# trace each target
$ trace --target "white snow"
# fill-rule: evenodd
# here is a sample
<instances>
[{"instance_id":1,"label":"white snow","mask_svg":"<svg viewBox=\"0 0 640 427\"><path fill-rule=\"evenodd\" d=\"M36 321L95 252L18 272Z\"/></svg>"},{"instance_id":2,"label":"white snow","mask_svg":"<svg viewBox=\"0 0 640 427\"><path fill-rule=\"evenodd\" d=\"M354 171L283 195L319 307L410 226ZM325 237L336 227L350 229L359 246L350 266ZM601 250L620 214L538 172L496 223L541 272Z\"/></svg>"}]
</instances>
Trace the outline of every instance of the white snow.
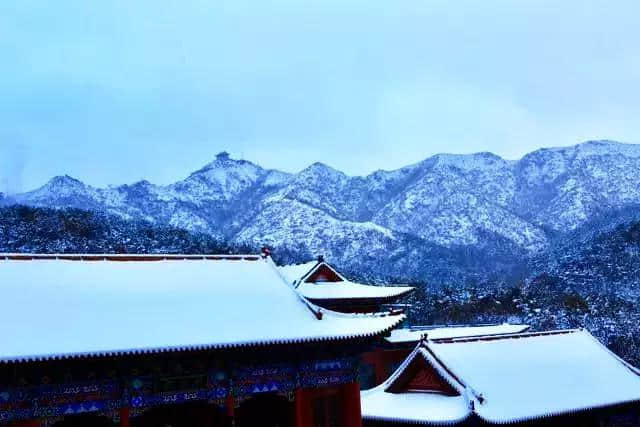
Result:
<instances>
[{"instance_id":1,"label":"white snow","mask_svg":"<svg viewBox=\"0 0 640 427\"><path fill-rule=\"evenodd\" d=\"M296 290L284 281L270 258L253 261L240 260L80 261L50 260L0 260L0 361L70 355L191 348L203 348L340 339L379 334L397 325L405 316L345 315L324 310L320 321Z\"/></svg>"},{"instance_id":2,"label":"white snow","mask_svg":"<svg viewBox=\"0 0 640 427\"><path fill-rule=\"evenodd\" d=\"M597 156L618 155L631 158L636 158L640 157L640 146L636 144L621 143L616 141L602 140L598 140L596 141L589 141L579 144L567 147L559 147L549 148L550 151L562 152L579 159L583 159L592 156Z\"/></svg>"},{"instance_id":3,"label":"white snow","mask_svg":"<svg viewBox=\"0 0 640 427\"><path fill-rule=\"evenodd\" d=\"M529 325L506 324L479 326L460 326L429 328L416 328L396 329L392 331L389 337L385 338L389 343L401 343L418 342L426 334L429 339L439 339L465 337L482 336L517 333L523 332L529 328Z\"/></svg>"},{"instance_id":4,"label":"white snow","mask_svg":"<svg viewBox=\"0 0 640 427\"><path fill-rule=\"evenodd\" d=\"M586 331L569 331L565 333L539 336L533 335L485 341L460 342L449 344L429 343L429 347L452 372L486 399L482 404L476 403L476 412L482 418L490 422L517 421L640 400L640 377Z\"/></svg>"},{"instance_id":5,"label":"white snow","mask_svg":"<svg viewBox=\"0 0 640 427\"><path fill-rule=\"evenodd\" d=\"M396 394L377 390L373 393L363 392L361 401L363 418L367 419L422 424L446 425L463 421L470 416L469 403L464 396L450 396L434 393L408 393Z\"/></svg>"},{"instance_id":6,"label":"white snow","mask_svg":"<svg viewBox=\"0 0 640 427\"><path fill-rule=\"evenodd\" d=\"M297 288L300 293L307 298L314 300L320 300L343 299L390 298L399 296L407 293L413 290L413 287L403 286L376 286L359 284L348 281L340 282L302 283Z\"/></svg>"},{"instance_id":7,"label":"white snow","mask_svg":"<svg viewBox=\"0 0 640 427\"><path fill-rule=\"evenodd\" d=\"M494 154L485 152L480 153L466 154L438 154L433 157L438 165L455 167L465 171L469 171L480 170L484 172L491 169L496 170L507 168L512 165L505 160Z\"/></svg>"}]
</instances>

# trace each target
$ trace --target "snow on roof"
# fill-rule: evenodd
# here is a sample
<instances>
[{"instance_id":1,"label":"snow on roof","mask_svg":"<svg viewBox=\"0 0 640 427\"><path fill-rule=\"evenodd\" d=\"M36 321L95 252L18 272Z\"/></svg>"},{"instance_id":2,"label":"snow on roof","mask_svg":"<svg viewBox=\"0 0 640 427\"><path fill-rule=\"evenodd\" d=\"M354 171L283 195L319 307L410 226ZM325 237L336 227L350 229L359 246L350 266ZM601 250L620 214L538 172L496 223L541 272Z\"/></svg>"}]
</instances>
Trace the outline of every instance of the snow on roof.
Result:
<instances>
[{"instance_id":1,"label":"snow on roof","mask_svg":"<svg viewBox=\"0 0 640 427\"><path fill-rule=\"evenodd\" d=\"M449 343L432 342L428 345L451 371L484 396L485 402L476 405L476 412L481 418L491 422L512 422L606 406L640 400L640 377L624 362L608 350L586 331L575 330L541 335L533 333L495 339L466 340L462 338Z\"/></svg>"},{"instance_id":2,"label":"snow on roof","mask_svg":"<svg viewBox=\"0 0 640 427\"><path fill-rule=\"evenodd\" d=\"M291 283L296 283L298 291L307 298L313 300L361 299L386 299L399 297L413 291L414 287L396 285L392 286L383 286L367 285L351 282L343 276L329 264L323 261L313 261L307 263L283 266L279 268L284 277ZM321 266L326 266L338 276L341 280L336 282L307 282L303 280L308 277Z\"/></svg>"},{"instance_id":3,"label":"snow on roof","mask_svg":"<svg viewBox=\"0 0 640 427\"><path fill-rule=\"evenodd\" d=\"M637 370L612 353L587 332L582 330L543 332L472 338L443 339L421 343L410 358L420 355L441 375L454 386L463 387L460 396L465 396L471 404L469 411L487 422L501 424L518 422L633 402L640 401L640 377ZM409 358L384 384L362 393L363 417L411 422L434 423L434 416L429 415L422 418L425 405L433 405L433 393L407 392L401 393L406 399L403 405L393 406L400 398L386 391L408 365ZM451 401L449 412L436 421L445 422L462 415ZM386 412L377 411L386 404Z\"/></svg>"},{"instance_id":4,"label":"snow on roof","mask_svg":"<svg viewBox=\"0 0 640 427\"><path fill-rule=\"evenodd\" d=\"M278 267L285 278L290 284L296 282L306 275L319 263L316 259L315 261L305 262L307 263L295 264L287 265Z\"/></svg>"},{"instance_id":5,"label":"snow on roof","mask_svg":"<svg viewBox=\"0 0 640 427\"><path fill-rule=\"evenodd\" d=\"M400 394L381 391L373 392L369 391L362 392L361 406L363 418L373 420L379 420L419 424L444 425L462 422L470 416L469 403L465 396L451 396L435 393L404 393Z\"/></svg>"},{"instance_id":6,"label":"snow on roof","mask_svg":"<svg viewBox=\"0 0 640 427\"><path fill-rule=\"evenodd\" d=\"M350 339L381 334L396 326L405 317L396 315L348 315L321 309L309 303L291 286L286 284L270 259L257 256L120 256L104 255L35 257L0 255L0 362L64 357L195 349ZM323 316L315 315L320 309Z\"/></svg>"},{"instance_id":7,"label":"snow on roof","mask_svg":"<svg viewBox=\"0 0 640 427\"><path fill-rule=\"evenodd\" d=\"M341 281L343 282L309 283L302 282L297 288L305 297L313 300L354 299L381 299L398 297L412 291L414 287L398 286L376 286L359 284L348 281Z\"/></svg>"},{"instance_id":8,"label":"snow on roof","mask_svg":"<svg viewBox=\"0 0 640 427\"><path fill-rule=\"evenodd\" d=\"M396 329L392 330L390 336L385 338L388 342L395 344L406 343L416 343L420 341L425 334L430 339L436 339L466 337L518 333L523 332L529 329L529 325L518 325L505 323L496 325L462 326L449 326L430 328L416 328Z\"/></svg>"},{"instance_id":9,"label":"snow on roof","mask_svg":"<svg viewBox=\"0 0 640 427\"><path fill-rule=\"evenodd\" d=\"M361 392L361 405L362 417L365 419L417 424L442 425L456 424L465 420L471 416L470 403L463 386L445 370L436 368L443 379L457 391L460 395L454 396L439 393L425 392L416 392L394 393L388 390L400 377L416 358L423 358L427 363L439 366L433 356L418 346L386 381L372 389Z\"/></svg>"}]
</instances>

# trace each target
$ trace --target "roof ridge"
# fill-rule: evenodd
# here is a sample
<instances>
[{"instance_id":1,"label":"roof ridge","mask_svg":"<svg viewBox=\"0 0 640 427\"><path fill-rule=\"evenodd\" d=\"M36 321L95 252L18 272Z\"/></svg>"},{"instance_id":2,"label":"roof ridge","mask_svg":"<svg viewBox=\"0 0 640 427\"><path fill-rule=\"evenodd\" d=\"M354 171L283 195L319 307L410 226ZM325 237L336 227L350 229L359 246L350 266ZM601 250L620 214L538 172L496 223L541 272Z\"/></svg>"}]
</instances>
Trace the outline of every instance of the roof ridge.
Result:
<instances>
[{"instance_id":1,"label":"roof ridge","mask_svg":"<svg viewBox=\"0 0 640 427\"><path fill-rule=\"evenodd\" d=\"M305 307L315 316L317 320L323 320L323 309L307 300L295 287L288 283L288 281L282 272L278 267L270 256L266 256L265 259L267 263L281 280L284 285L291 290Z\"/></svg>"},{"instance_id":2,"label":"roof ridge","mask_svg":"<svg viewBox=\"0 0 640 427\"><path fill-rule=\"evenodd\" d=\"M346 281L346 278L335 268L326 261L327 260L322 259L322 260L318 259L316 264L309 269L303 276L298 279L298 285L302 283L317 270L320 266L324 265L336 274L342 281Z\"/></svg>"},{"instance_id":3,"label":"roof ridge","mask_svg":"<svg viewBox=\"0 0 640 427\"><path fill-rule=\"evenodd\" d=\"M628 369L640 377L640 369L634 366L612 351L601 342L587 330L582 330L582 332L592 339L597 345L605 350Z\"/></svg>"},{"instance_id":4,"label":"roof ridge","mask_svg":"<svg viewBox=\"0 0 640 427\"><path fill-rule=\"evenodd\" d=\"M264 256L261 254L119 254L113 253L93 254L71 253L67 254L61 253L44 254L40 253L0 253L0 261L25 261L44 260L99 261L150 261L173 260L236 260L255 261L259 260Z\"/></svg>"},{"instance_id":5,"label":"roof ridge","mask_svg":"<svg viewBox=\"0 0 640 427\"><path fill-rule=\"evenodd\" d=\"M508 322L489 322L487 323L470 323L448 324L418 325L412 325L409 329L417 331L427 331L437 329L443 329L445 328L450 329L457 328L480 327L496 326L507 325L513 325Z\"/></svg>"},{"instance_id":6,"label":"roof ridge","mask_svg":"<svg viewBox=\"0 0 640 427\"><path fill-rule=\"evenodd\" d=\"M510 339L533 338L539 337L575 333L582 331L584 329L567 329L563 330L529 332L509 333L489 335L482 335L463 337L440 338L428 339L429 343L440 344L449 344L462 343L486 341L494 341Z\"/></svg>"}]
</instances>

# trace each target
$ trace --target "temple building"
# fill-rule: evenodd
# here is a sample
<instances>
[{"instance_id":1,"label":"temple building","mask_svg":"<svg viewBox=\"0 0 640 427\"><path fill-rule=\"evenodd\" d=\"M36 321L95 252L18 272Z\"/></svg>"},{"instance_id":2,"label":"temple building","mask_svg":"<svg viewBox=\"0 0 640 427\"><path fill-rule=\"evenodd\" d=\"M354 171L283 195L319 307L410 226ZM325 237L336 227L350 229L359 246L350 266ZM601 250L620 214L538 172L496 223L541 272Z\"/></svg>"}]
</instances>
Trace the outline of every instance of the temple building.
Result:
<instances>
[{"instance_id":1,"label":"temple building","mask_svg":"<svg viewBox=\"0 0 640 427\"><path fill-rule=\"evenodd\" d=\"M0 255L0 426L172 426L357 427L362 425L358 371L359 356L404 320L404 315L395 313L361 314L336 313L306 300L300 291L286 281L268 255L205 256L153 255Z\"/></svg>"},{"instance_id":2,"label":"temple building","mask_svg":"<svg viewBox=\"0 0 640 427\"><path fill-rule=\"evenodd\" d=\"M548 332L532 332L470 337L434 338L428 333L404 362L388 379L375 388L361 392L364 426L427 425L457 425L466 426L511 424L535 426L637 426L640 422L640 372L611 352L585 330L565 330Z\"/></svg>"},{"instance_id":3,"label":"temple building","mask_svg":"<svg viewBox=\"0 0 640 427\"><path fill-rule=\"evenodd\" d=\"M617 427L639 425L640 372L612 353L585 330L527 332L528 325L413 326L400 329L406 315L387 305L412 289L408 287L379 287L351 283L322 260L306 265L276 267L267 251L256 255L46 255L0 254L0 425L16 427L252 427L348 427L410 425L493 425L500 424Z\"/></svg>"},{"instance_id":4,"label":"temple building","mask_svg":"<svg viewBox=\"0 0 640 427\"><path fill-rule=\"evenodd\" d=\"M378 286L355 283L345 277L321 257L316 261L293 265L280 266L280 271L287 281L293 285L303 296L313 303L331 310L354 313L367 313L384 311L383 306L395 304L400 298L414 291L413 287L399 285L391 286Z\"/></svg>"}]
</instances>

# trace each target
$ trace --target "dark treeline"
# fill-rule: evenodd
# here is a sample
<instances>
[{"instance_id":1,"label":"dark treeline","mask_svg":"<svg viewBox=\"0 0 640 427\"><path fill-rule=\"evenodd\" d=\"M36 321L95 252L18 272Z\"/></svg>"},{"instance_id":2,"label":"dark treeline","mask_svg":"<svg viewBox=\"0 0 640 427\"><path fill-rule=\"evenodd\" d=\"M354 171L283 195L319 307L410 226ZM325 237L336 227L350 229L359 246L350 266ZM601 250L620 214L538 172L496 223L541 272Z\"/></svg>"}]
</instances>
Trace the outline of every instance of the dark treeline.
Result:
<instances>
[{"instance_id":1,"label":"dark treeline","mask_svg":"<svg viewBox=\"0 0 640 427\"><path fill-rule=\"evenodd\" d=\"M139 220L128 220L104 213L74 209L66 209L62 210L21 206L0 207L0 252L54 253L233 253L255 251L256 248L232 247L206 234L193 233L177 228L159 225Z\"/></svg>"}]
</instances>

